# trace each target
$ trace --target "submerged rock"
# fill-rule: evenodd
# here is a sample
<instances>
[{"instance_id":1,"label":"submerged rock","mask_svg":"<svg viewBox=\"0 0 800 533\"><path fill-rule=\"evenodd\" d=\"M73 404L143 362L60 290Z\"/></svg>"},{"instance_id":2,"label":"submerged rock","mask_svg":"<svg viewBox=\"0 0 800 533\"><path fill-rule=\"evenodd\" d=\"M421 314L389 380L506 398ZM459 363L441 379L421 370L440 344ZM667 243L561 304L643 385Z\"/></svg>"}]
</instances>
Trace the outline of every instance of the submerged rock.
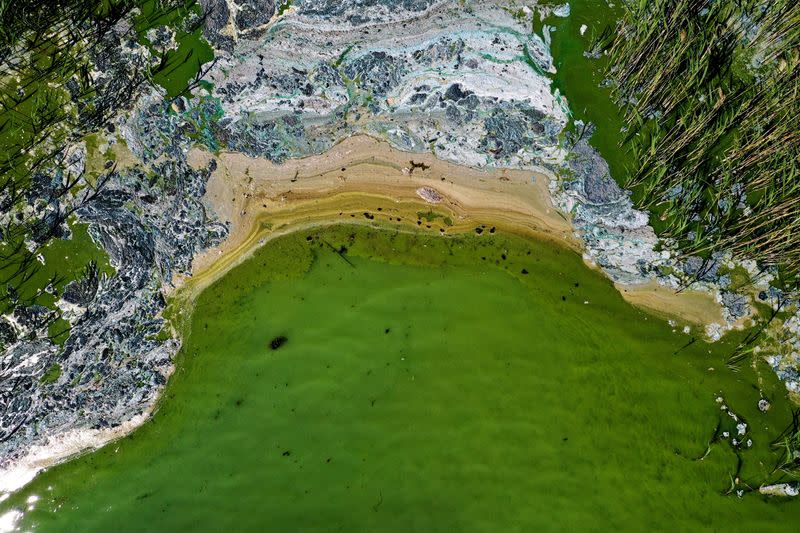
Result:
<instances>
[{"instance_id":1,"label":"submerged rock","mask_svg":"<svg viewBox=\"0 0 800 533\"><path fill-rule=\"evenodd\" d=\"M276 337L272 339L270 343L270 347L273 351L278 349L284 345L288 340L289 339L285 336L281 335Z\"/></svg>"}]
</instances>

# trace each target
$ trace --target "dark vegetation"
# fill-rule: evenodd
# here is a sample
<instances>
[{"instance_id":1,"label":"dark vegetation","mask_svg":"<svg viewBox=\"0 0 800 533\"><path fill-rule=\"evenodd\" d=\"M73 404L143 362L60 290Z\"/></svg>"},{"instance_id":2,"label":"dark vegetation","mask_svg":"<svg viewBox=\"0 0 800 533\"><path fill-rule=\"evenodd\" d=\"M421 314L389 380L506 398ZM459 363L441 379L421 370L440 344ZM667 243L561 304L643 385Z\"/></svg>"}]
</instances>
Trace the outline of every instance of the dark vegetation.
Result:
<instances>
[{"instance_id":1,"label":"dark vegetation","mask_svg":"<svg viewBox=\"0 0 800 533\"><path fill-rule=\"evenodd\" d=\"M757 260L761 266L777 268L783 288L796 290L800 282L800 146L800 2L793 0L630 0L623 3L623 16L616 28L610 28L598 38L597 47L609 56L608 78L613 82L612 94L623 108L626 131L622 144L631 152L633 162L628 170L628 186L633 189L638 205L655 213L654 222L661 235L673 239L686 254L709 258L714 251L731 250L737 257Z\"/></svg>"},{"instance_id":2,"label":"dark vegetation","mask_svg":"<svg viewBox=\"0 0 800 533\"><path fill-rule=\"evenodd\" d=\"M780 474L779 481L783 482L789 479L795 480L800 478L800 410L793 410L792 421L773 443L773 447L780 451L781 455L772 472L773 475Z\"/></svg>"}]
</instances>

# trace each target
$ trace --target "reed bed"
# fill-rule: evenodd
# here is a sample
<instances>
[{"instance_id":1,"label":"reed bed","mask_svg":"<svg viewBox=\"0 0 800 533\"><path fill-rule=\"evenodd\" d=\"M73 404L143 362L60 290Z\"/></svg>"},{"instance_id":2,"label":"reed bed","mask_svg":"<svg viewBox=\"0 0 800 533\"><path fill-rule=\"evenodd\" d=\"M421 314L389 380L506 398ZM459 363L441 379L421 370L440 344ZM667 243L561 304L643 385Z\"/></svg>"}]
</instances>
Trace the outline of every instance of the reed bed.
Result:
<instances>
[{"instance_id":1,"label":"reed bed","mask_svg":"<svg viewBox=\"0 0 800 533\"><path fill-rule=\"evenodd\" d=\"M660 234L675 241L687 255L709 256L713 251L730 250L736 257L756 260L765 267L777 267L784 285L797 290L800 280L800 74L800 4L794 0L627 0L616 31L606 31L595 44L609 56L608 78L612 81L613 96L623 107L626 132L622 144L632 155L627 180L639 206L656 214Z\"/></svg>"},{"instance_id":2,"label":"reed bed","mask_svg":"<svg viewBox=\"0 0 800 533\"><path fill-rule=\"evenodd\" d=\"M779 474L778 481L785 481L787 477L794 480L800 479L800 410L793 410L792 417L792 421L776 439L772 442L772 448L780 452L779 457L772 471L772 475Z\"/></svg>"}]
</instances>

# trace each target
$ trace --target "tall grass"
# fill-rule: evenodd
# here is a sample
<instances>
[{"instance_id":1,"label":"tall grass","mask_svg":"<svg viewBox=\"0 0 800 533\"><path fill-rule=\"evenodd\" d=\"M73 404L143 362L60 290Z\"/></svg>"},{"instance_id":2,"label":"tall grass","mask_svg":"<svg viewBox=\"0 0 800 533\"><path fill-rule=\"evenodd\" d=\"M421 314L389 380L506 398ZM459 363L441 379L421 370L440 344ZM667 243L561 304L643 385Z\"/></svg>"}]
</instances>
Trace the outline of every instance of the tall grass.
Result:
<instances>
[{"instance_id":1,"label":"tall grass","mask_svg":"<svg viewBox=\"0 0 800 533\"><path fill-rule=\"evenodd\" d=\"M628 186L634 189L638 205L655 213L661 234L676 240L687 254L707 255L716 250L731 250L737 257L755 259L765 266L778 266L786 284L797 288L800 270L800 25L800 3L795 0L641 0L624 2L624 15L615 32L606 32L599 45L610 58L608 76L613 82L613 95L623 107L627 131L623 143L631 151L633 163L628 171Z\"/></svg>"},{"instance_id":2,"label":"tall grass","mask_svg":"<svg viewBox=\"0 0 800 533\"><path fill-rule=\"evenodd\" d=\"M781 452L771 474L780 474L779 481L782 481L787 477L791 479L796 479L800 478L800 410L794 410L792 414L792 421L778 437L772 442L772 447Z\"/></svg>"}]
</instances>

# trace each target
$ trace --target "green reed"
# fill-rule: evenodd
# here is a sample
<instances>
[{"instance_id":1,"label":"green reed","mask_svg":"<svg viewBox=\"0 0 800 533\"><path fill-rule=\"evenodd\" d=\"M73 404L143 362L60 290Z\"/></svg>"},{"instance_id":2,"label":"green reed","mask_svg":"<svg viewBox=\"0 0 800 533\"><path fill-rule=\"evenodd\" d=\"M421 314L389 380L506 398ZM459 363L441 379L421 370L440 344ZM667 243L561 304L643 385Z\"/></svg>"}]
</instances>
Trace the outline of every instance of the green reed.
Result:
<instances>
[{"instance_id":1,"label":"green reed","mask_svg":"<svg viewBox=\"0 0 800 533\"><path fill-rule=\"evenodd\" d=\"M615 32L604 32L597 45L610 57L608 75L613 82L613 96L623 106L627 131L623 143L633 156L626 183L634 190L638 205L656 214L656 225L663 236L674 239L685 253L704 255L720 250L731 250L736 257L756 259L765 267L779 267L790 286L797 287L800 259L800 129L796 126L800 107L800 4L792 0L646 0L625 2L623 16Z\"/></svg>"}]
</instances>

